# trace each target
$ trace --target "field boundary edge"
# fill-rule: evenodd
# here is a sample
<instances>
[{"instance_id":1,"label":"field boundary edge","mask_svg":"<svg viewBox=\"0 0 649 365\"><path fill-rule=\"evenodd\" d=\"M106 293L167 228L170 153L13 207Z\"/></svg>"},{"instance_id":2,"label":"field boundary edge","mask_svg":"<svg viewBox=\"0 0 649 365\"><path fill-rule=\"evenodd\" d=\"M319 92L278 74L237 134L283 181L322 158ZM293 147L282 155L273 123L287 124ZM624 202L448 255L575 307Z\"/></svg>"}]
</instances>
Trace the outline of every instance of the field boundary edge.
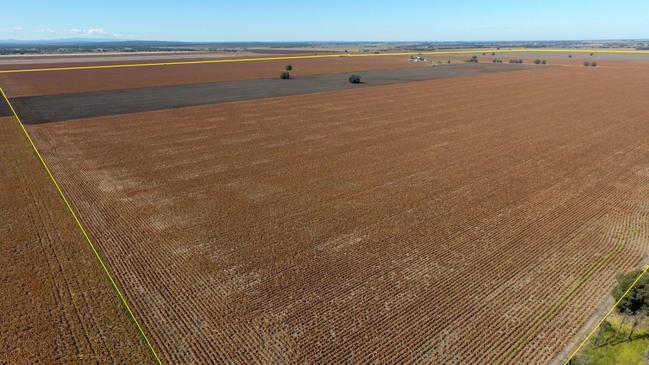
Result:
<instances>
[{"instance_id":1,"label":"field boundary edge","mask_svg":"<svg viewBox=\"0 0 649 365\"><path fill-rule=\"evenodd\" d=\"M563 365L569 365L573 359L586 343L601 326L604 322L612 313L618 306L621 302L630 292L644 275L649 271L649 265L646 265L641 272L635 279L623 294L611 307L601 319L597 323L583 340L564 362Z\"/></svg>"},{"instance_id":2,"label":"field boundary edge","mask_svg":"<svg viewBox=\"0 0 649 365\"><path fill-rule=\"evenodd\" d=\"M0 74L7 73L43 72L54 71L89 70L100 69L167 66L180 65L188 65L222 63L251 62L282 60L309 59L334 58L343 57L371 57L394 56L434 55L457 54L465 54L491 52L503 53L524 52L551 53L597 53L620 54L649 54L649 50L619 50L603 49L599 50L595 49L557 49L514 48L505 50L493 49L472 49L462 50L440 51L406 52L397 52L358 54L342 53L315 55L282 56L250 58L228 58L188 61L155 62L149 63L116 64L108 65L84 66L53 67L49 68L16 69L0 70Z\"/></svg>"},{"instance_id":3,"label":"field boundary edge","mask_svg":"<svg viewBox=\"0 0 649 365\"><path fill-rule=\"evenodd\" d=\"M0 87L0 92L5 102L6 102L32 148L53 184L55 188L65 204L66 207L79 229L110 282L121 303L126 310L130 318L135 324L140 334L143 338L149 350L158 364L163 364L152 344L145 333L143 328L125 298L102 257L77 216L71 204L68 200L55 177L53 175L40 152L34 143L30 135L21 120L2 87Z\"/></svg>"}]
</instances>

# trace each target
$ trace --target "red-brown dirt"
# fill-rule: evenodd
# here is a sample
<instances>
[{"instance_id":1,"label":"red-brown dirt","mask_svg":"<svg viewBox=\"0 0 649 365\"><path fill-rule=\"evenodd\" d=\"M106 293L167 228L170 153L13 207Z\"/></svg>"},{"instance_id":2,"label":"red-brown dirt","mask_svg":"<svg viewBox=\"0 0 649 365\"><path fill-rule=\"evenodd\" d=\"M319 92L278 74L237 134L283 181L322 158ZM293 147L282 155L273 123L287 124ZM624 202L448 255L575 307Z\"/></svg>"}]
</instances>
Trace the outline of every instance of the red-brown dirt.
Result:
<instances>
[{"instance_id":1,"label":"red-brown dirt","mask_svg":"<svg viewBox=\"0 0 649 365\"><path fill-rule=\"evenodd\" d=\"M647 253L649 201L649 111L645 105L649 95L649 67L640 64L627 69L562 67L425 82L36 125L28 127L104 253L166 362L305 363L478 363L547 364L567 345L608 296L615 274L638 265Z\"/></svg>"},{"instance_id":2,"label":"red-brown dirt","mask_svg":"<svg viewBox=\"0 0 649 365\"><path fill-rule=\"evenodd\" d=\"M183 61L203 60L223 58L239 58L266 57L278 54L262 54L259 52L249 52L245 51L235 52L181 52L177 53L169 52L136 52L132 53L128 52L103 53L67 54L61 54L18 56L4 56L0 57L0 70L14 69L73 66L88 65L100 65L119 64L135 62L148 63Z\"/></svg>"},{"instance_id":3,"label":"red-brown dirt","mask_svg":"<svg viewBox=\"0 0 649 365\"><path fill-rule=\"evenodd\" d=\"M381 69L416 67L430 67L430 64L409 62L408 56L386 56L384 57L342 57L318 59L302 59L225 63L186 65L152 66L129 68L77 70L0 74L0 84L10 96L28 96L132 88L165 85L173 85L261 78L278 78L287 64L293 65L294 70L290 73L294 76Z\"/></svg>"},{"instance_id":4,"label":"red-brown dirt","mask_svg":"<svg viewBox=\"0 0 649 365\"><path fill-rule=\"evenodd\" d=\"M0 363L7 364L138 363L150 363L152 358L120 304L107 279L35 155L14 118L4 117L0 119L0 218L0 320Z\"/></svg>"},{"instance_id":5,"label":"red-brown dirt","mask_svg":"<svg viewBox=\"0 0 649 365\"><path fill-rule=\"evenodd\" d=\"M277 77L288 63L294 66L293 76L382 69L414 67L430 67L430 63L426 62L417 63L408 61L408 56L367 56L365 57L342 57L318 59L305 59L189 65L178 65L92 70L72 70L45 72L0 74L0 82L11 96L30 96L89 91L121 89L165 85L173 85ZM635 68L638 61L649 61L649 55L595 53L593 57L586 53L575 53L571 59L564 53L539 53L529 52L497 53L494 57L487 51L485 56L478 52L474 54L426 55L424 56L434 62L452 60L456 63L467 59L476 54L480 61L489 63L495 58L501 59L506 63L511 58L522 58L527 63L532 63L536 59L546 59L549 65L583 66L583 60L598 61L600 66L609 67ZM27 68L75 66L125 63L124 62L104 62L31 65ZM23 65L6 65L1 69L25 68Z\"/></svg>"}]
</instances>

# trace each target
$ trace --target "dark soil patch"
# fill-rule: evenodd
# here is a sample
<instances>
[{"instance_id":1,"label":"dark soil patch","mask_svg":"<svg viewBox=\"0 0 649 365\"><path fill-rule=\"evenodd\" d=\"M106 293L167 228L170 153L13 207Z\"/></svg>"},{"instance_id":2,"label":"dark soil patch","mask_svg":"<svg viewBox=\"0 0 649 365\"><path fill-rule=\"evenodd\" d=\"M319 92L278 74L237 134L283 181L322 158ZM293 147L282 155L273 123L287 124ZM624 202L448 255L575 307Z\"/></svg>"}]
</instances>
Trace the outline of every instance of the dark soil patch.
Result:
<instances>
[{"instance_id":1,"label":"dark soil patch","mask_svg":"<svg viewBox=\"0 0 649 365\"><path fill-rule=\"evenodd\" d=\"M406 69L374 70L360 73L363 83L351 85L348 81L349 73L328 74L298 77L290 80L270 79L243 80L141 88L41 96L19 97L12 100L25 124L32 124L111 115L122 114L236 101L296 95L363 87L476 75L525 69L531 66L482 64L460 64L446 66Z\"/></svg>"}]
</instances>

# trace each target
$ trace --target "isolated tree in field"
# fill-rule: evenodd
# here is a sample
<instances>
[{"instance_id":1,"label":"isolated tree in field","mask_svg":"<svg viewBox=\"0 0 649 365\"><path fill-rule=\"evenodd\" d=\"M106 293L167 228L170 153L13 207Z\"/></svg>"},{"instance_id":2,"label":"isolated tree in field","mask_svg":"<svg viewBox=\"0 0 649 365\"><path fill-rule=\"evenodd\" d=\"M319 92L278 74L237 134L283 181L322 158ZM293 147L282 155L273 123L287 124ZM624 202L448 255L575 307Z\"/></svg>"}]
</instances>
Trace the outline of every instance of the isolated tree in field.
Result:
<instances>
[{"instance_id":1,"label":"isolated tree in field","mask_svg":"<svg viewBox=\"0 0 649 365\"><path fill-rule=\"evenodd\" d=\"M591 62L591 66L593 67L597 67L598 63L597 65L597 62Z\"/></svg>"},{"instance_id":2,"label":"isolated tree in field","mask_svg":"<svg viewBox=\"0 0 649 365\"><path fill-rule=\"evenodd\" d=\"M354 74L350 76L348 80L349 80L349 82L353 84L357 84L361 83L361 79L360 75L358 75Z\"/></svg>"},{"instance_id":3,"label":"isolated tree in field","mask_svg":"<svg viewBox=\"0 0 649 365\"><path fill-rule=\"evenodd\" d=\"M538 59L537 59L533 62L538 65L542 63L542 60Z\"/></svg>"},{"instance_id":4,"label":"isolated tree in field","mask_svg":"<svg viewBox=\"0 0 649 365\"><path fill-rule=\"evenodd\" d=\"M280 78L283 79L290 79L290 73L288 71L284 71L280 74Z\"/></svg>"},{"instance_id":5,"label":"isolated tree in field","mask_svg":"<svg viewBox=\"0 0 649 365\"><path fill-rule=\"evenodd\" d=\"M286 71L291 71L293 70L293 66L291 65L286 65L285 68Z\"/></svg>"},{"instance_id":6,"label":"isolated tree in field","mask_svg":"<svg viewBox=\"0 0 649 365\"><path fill-rule=\"evenodd\" d=\"M636 279L641 274L642 270L636 270L627 274L619 274L617 277L617 284L611 293L616 303L619 299L620 302L616 308L618 312L632 316L633 320L631 330L626 340L631 340L633 334L641 319L649 313L649 275L643 275L633 287L626 293Z\"/></svg>"}]
</instances>

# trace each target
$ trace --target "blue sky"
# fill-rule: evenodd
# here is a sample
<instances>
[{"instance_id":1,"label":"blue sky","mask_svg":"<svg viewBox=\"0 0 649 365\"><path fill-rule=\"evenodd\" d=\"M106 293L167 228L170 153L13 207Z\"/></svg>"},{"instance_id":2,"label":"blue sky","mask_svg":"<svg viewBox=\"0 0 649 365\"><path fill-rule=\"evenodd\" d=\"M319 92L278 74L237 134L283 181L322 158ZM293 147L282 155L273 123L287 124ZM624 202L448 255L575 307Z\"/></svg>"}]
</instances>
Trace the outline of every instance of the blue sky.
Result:
<instances>
[{"instance_id":1,"label":"blue sky","mask_svg":"<svg viewBox=\"0 0 649 365\"><path fill-rule=\"evenodd\" d=\"M347 0L275 1L248 0L222 1L196 0L168 1L130 0L95 1L37 0L21 1L9 0L3 7L3 19L0 25L0 39L110 38L191 41L332 41L380 40L391 41L429 40L434 41L510 40L599 39L649 38L649 0L600 1L596 0L503 0L499 1L369 0Z\"/></svg>"}]
</instances>

